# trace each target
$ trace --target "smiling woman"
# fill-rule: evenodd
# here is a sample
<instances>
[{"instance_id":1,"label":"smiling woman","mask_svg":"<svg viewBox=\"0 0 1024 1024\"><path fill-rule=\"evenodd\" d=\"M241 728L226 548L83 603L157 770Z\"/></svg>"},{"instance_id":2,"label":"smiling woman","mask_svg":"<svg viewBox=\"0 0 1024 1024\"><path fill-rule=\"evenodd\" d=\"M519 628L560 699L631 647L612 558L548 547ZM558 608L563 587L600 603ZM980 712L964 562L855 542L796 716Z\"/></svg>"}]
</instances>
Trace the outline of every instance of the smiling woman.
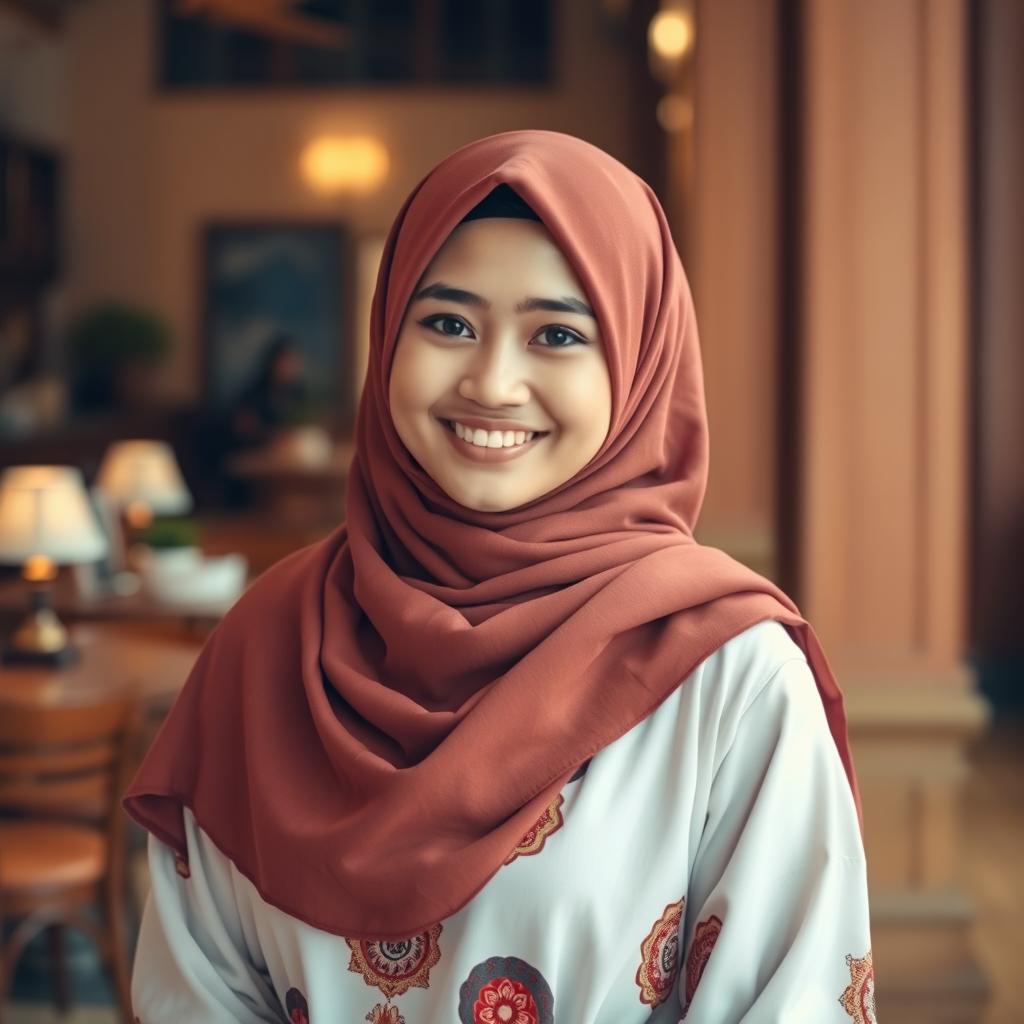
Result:
<instances>
[{"instance_id":1,"label":"smiling woman","mask_svg":"<svg viewBox=\"0 0 1024 1024\"><path fill-rule=\"evenodd\" d=\"M125 799L128 811L150 831L151 892L132 979L135 1010L146 1024L210 1021L342 1020L544 1024L732 1024L740 1020L875 1024L865 865L841 695L817 638L792 601L771 582L692 537L708 474L708 446L698 336L690 291L660 203L645 181L583 139L547 131L515 131L479 140L453 153L423 179L398 212L384 248L371 314L368 370L360 402L345 524L260 575L211 638Z\"/></svg>"},{"instance_id":2,"label":"smiling woman","mask_svg":"<svg viewBox=\"0 0 1024 1024\"><path fill-rule=\"evenodd\" d=\"M611 383L601 331L578 277L546 228L533 217L528 207L503 195L509 186L499 186L450 235L424 273L407 308L399 334L389 382L389 404L396 431L416 461L454 501L477 510L502 511L523 506L571 479L598 452L610 429Z\"/></svg>"}]
</instances>

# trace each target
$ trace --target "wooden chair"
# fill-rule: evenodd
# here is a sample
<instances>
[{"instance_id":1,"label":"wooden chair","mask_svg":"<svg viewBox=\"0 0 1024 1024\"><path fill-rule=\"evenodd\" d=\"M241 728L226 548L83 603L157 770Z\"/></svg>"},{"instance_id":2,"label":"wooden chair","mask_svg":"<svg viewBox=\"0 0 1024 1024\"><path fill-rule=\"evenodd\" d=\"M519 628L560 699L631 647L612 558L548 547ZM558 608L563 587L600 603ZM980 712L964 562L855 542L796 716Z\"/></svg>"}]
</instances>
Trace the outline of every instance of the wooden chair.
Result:
<instances>
[{"instance_id":1,"label":"wooden chair","mask_svg":"<svg viewBox=\"0 0 1024 1024\"><path fill-rule=\"evenodd\" d=\"M63 928L69 924L83 930L96 944L110 979L123 1022L131 1024L130 973L124 921L124 814L119 803L131 766L137 710L130 698L120 697L82 705L41 706L6 703L0 706L0 808L6 815L0 819L0 915L21 919L0 953L0 1022L17 962L29 941L48 929L55 974L55 1002L62 1013L70 1002L63 960ZM83 911L92 904L100 907L103 923L100 928Z\"/></svg>"}]
</instances>

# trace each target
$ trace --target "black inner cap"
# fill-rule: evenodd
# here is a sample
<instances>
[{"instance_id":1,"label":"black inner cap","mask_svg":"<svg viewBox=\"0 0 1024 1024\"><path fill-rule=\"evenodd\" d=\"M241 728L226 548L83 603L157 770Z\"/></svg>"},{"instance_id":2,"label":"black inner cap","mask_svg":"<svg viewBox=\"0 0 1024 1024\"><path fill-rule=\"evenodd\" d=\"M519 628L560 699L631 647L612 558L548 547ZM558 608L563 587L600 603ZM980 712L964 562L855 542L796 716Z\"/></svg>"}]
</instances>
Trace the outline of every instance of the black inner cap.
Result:
<instances>
[{"instance_id":1,"label":"black inner cap","mask_svg":"<svg viewBox=\"0 0 1024 1024\"><path fill-rule=\"evenodd\" d=\"M508 184L499 184L491 192L465 215L460 223L487 218L515 218L538 221L542 220L525 201Z\"/></svg>"}]
</instances>

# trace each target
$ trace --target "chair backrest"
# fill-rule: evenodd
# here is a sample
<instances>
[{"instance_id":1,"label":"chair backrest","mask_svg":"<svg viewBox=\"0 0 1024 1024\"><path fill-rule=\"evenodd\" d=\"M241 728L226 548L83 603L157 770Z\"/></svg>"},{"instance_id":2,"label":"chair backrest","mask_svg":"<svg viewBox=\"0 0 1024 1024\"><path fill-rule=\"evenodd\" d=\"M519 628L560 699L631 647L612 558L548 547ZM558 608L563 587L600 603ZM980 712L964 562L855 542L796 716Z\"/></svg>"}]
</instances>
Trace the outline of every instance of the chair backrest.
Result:
<instances>
[{"instance_id":1,"label":"chair backrest","mask_svg":"<svg viewBox=\"0 0 1024 1024\"><path fill-rule=\"evenodd\" d=\"M80 705L32 705L0 703L0 811L38 818L71 818L96 821L111 818L120 797L135 718L135 703L126 696Z\"/></svg>"}]
</instances>

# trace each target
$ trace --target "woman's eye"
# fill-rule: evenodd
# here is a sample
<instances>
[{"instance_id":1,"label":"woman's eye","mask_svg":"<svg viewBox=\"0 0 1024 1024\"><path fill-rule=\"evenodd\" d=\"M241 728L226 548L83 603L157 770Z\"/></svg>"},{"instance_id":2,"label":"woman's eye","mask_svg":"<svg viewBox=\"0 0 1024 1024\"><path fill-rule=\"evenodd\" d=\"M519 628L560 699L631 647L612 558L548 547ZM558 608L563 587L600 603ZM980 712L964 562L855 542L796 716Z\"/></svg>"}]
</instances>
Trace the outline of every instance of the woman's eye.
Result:
<instances>
[{"instance_id":1,"label":"woman's eye","mask_svg":"<svg viewBox=\"0 0 1024 1024\"><path fill-rule=\"evenodd\" d=\"M424 318L420 323L448 337L467 338L474 337L472 330L461 318L446 314L437 314ZM556 349L567 348L582 344L587 344L587 340L575 332L561 326L550 326L542 330L537 336L544 339L543 347Z\"/></svg>"},{"instance_id":2,"label":"woman's eye","mask_svg":"<svg viewBox=\"0 0 1024 1024\"><path fill-rule=\"evenodd\" d=\"M463 337L470 336L471 332L467 324L457 317L439 314L425 318L419 323L430 327L448 336L457 337ZM466 330L470 334L461 334L462 329Z\"/></svg>"},{"instance_id":3,"label":"woman's eye","mask_svg":"<svg viewBox=\"0 0 1024 1024\"><path fill-rule=\"evenodd\" d=\"M574 332L562 327L552 326L542 330L538 336L546 338L546 347L557 348L567 348L579 344L587 344L586 340Z\"/></svg>"}]
</instances>

